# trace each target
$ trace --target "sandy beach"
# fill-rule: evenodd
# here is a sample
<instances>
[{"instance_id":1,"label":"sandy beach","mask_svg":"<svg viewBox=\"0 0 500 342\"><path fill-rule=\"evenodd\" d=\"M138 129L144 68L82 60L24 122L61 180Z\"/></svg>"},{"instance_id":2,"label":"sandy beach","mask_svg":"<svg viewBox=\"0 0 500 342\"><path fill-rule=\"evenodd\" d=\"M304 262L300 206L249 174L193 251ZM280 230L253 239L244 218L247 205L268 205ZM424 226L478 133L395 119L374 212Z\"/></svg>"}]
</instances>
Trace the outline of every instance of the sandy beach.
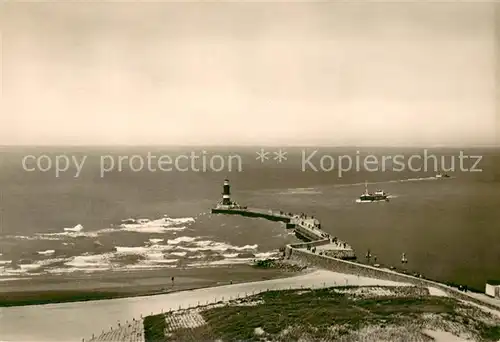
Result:
<instances>
[{"instance_id":1,"label":"sandy beach","mask_svg":"<svg viewBox=\"0 0 500 342\"><path fill-rule=\"evenodd\" d=\"M187 269L161 269L145 271L115 272L104 272L98 276L92 274L40 277L34 278L29 281L23 280L17 280L0 283L0 306L13 306L35 304L55 303L99 299L106 299L173 292L189 289L223 285L233 283L265 280L291 276L294 272L286 272L280 269L261 269L247 265L231 265L218 267Z\"/></svg>"}]
</instances>

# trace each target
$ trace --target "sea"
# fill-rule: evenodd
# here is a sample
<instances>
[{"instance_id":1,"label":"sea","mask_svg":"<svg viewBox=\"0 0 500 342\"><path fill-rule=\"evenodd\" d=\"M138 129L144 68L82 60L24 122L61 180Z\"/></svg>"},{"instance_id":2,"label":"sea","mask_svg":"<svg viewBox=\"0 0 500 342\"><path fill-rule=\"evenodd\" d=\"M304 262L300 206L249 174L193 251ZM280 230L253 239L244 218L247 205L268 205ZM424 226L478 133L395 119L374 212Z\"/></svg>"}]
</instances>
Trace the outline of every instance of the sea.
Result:
<instances>
[{"instance_id":1,"label":"sea","mask_svg":"<svg viewBox=\"0 0 500 342\"><path fill-rule=\"evenodd\" d=\"M435 280L464 284L482 290L487 279L500 279L500 148L447 149L443 148L267 147L62 147L0 147L0 288L13 280L30 282L38 277L56 277L66 274L86 274L99 280L103 273L158 269L219 267L234 264L245 264L274 255L286 244L298 239L280 223L242 217L210 214L210 209L220 201L223 181L230 179L232 200L245 206L312 215L319 219L325 231L349 243L363 262L368 249L380 264L402 267ZM391 194L390 202L362 203L355 202L365 189L365 183L370 191L383 190ZM441 169L447 170L448 178L436 178ZM408 263L401 266L401 253L406 255Z\"/></svg>"}]
</instances>

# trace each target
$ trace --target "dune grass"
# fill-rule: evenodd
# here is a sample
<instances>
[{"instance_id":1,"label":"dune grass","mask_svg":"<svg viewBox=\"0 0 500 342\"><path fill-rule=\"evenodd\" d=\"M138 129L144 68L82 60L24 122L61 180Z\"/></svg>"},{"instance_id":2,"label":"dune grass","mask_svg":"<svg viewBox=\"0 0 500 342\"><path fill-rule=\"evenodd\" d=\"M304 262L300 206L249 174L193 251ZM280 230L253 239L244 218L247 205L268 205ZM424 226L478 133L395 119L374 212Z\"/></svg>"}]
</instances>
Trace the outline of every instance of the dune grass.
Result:
<instances>
[{"instance_id":1,"label":"dune grass","mask_svg":"<svg viewBox=\"0 0 500 342\"><path fill-rule=\"evenodd\" d=\"M427 314L441 317L456 324L464 324L470 327L476 334L486 341L498 341L500 337L500 327L475 320L474 316L456 309L462 305L453 298L429 296L426 288L398 288L399 293L395 295L369 298L355 298L350 295L335 291L334 288L303 291L296 290L272 291L250 297L245 301L255 301L256 305L230 305L201 309L201 314L207 323L203 326L192 328L188 327L169 332L168 341L190 341L213 340L233 341L237 340L256 341L261 339L255 329L264 331L267 339L272 341L285 340L298 340L290 335L283 337L284 331L290 327L299 327L298 335L305 334L314 340L319 339L325 340L325 336L332 336L332 327L337 329L336 335L329 340L335 341L343 334L348 334L368 326L412 326L423 324L422 315Z\"/></svg>"},{"instance_id":2,"label":"dune grass","mask_svg":"<svg viewBox=\"0 0 500 342\"><path fill-rule=\"evenodd\" d=\"M147 316L144 320L143 325L144 323L144 334L145 342L163 342L168 341L165 336L165 330L166 326L164 314L159 314L157 315Z\"/></svg>"}]
</instances>

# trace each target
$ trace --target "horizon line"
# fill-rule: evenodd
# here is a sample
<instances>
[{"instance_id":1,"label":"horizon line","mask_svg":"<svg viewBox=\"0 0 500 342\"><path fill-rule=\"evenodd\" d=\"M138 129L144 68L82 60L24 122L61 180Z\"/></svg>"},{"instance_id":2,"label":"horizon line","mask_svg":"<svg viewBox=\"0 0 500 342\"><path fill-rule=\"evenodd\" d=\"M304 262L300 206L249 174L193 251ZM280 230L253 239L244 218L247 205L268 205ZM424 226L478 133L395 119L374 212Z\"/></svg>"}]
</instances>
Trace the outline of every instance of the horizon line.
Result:
<instances>
[{"instance_id":1,"label":"horizon line","mask_svg":"<svg viewBox=\"0 0 500 342\"><path fill-rule=\"evenodd\" d=\"M418 145L384 145L372 144L360 145L308 144L287 145L285 144L208 144L204 145L200 144L0 144L0 148L53 148L57 147L86 148L107 148L111 147L118 148L132 148L155 147L178 148L192 147L199 148L235 148L233 147L242 148L269 147L278 148L300 148L313 147L336 148L455 148L500 148L500 144L474 144L462 145L448 144L450 145L442 144L428 145L424 144Z\"/></svg>"}]
</instances>

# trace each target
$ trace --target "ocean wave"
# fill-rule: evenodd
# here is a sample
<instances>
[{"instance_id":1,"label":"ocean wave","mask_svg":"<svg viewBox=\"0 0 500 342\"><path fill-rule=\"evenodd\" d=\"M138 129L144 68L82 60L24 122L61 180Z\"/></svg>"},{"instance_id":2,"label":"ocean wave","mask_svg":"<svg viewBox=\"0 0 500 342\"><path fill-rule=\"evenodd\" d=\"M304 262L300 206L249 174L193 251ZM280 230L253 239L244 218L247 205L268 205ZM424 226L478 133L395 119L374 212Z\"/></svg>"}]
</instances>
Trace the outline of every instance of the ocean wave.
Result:
<instances>
[{"instance_id":1,"label":"ocean wave","mask_svg":"<svg viewBox=\"0 0 500 342\"><path fill-rule=\"evenodd\" d=\"M31 277L27 278L28 277L11 277L7 278L0 278L0 282L14 281L19 280L23 280L32 279Z\"/></svg>"},{"instance_id":2,"label":"ocean wave","mask_svg":"<svg viewBox=\"0 0 500 342\"><path fill-rule=\"evenodd\" d=\"M173 239L171 239L167 240L167 244L174 245L184 242L191 242L196 240L196 237L190 237L182 236L184 237L180 237Z\"/></svg>"},{"instance_id":3,"label":"ocean wave","mask_svg":"<svg viewBox=\"0 0 500 342\"><path fill-rule=\"evenodd\" d=\"M254 259L252 258L235 258L229 259L230 258L227 259L211 261L204 261L188 263L186 267L199 268L206 267L221 266L225 265L244 264L248 264L252 263Z\"/></svg>"},{"instance_id":4,"label":"ocean wave","mask_svg":"<svg viewBox=\"0 0 500 342\"><path fill-rule=\"evenodd\" d=\"M182 251L168 252L174 248L183 249L179 246L163 245L149 245L151 246L129 247L117 246L115 252L96 254L87 253L69 258L57 258L42 260L25 264L17 265L13 268L0 267L0 278L24 275L61 274L77 272L88 273L113 270L114 271L123 271L133 269L144 269L171 268L176 267L183 258L185 267L204 267L234 264L247 264L256 259L266 259L276 254L276 252L248 253L219 253L211 254L201 253L197 251L192 254ZM241 247L228 245L231 250L244 250L254 246L245 246ZM130 259L121 259L124 257L134 257ZM199 260L190 262L188 260Z\"/></svg>"},{"instance_id":5,"label":"ocean wave","mask_svg":"<svg viewBox=\"0 0 500 342\"><path fill-rule=\"evenodd\" d=\"M37 233L36 235L38 240L61 240L65 238L71 238L92 237L96 237L98 236L98 232L82 232L64 231L66 232L54 233Z\"/></svg>"},{"instance_id":6,"label":"ocean wave","mask_svg":"<svg viewBox=\"0 0 500 342\"><path fill-rule=\"evenodd\" d=\"M193 252L202 251L216 251L220 252L231 251L254 251L258 248L258 244L241 246L236 246L222 242L218 242L209 240L203 240L201 241L197 241L193 243L196 247L191 247L183 246L177 247L180 249Z\"/></svg>"},{"instance_id":7,"label":"ocean wave","mask_svg":"<svg viewBox=\"0 0 500 342\"><path fill-rule=\"evenodd\" d=\"M186 229L186 224L192 223L195 221L193 217L177 218L173 218L166 216L162 217L164 218L152 220L145 218L139 219L135 219L131 218L122 221L122 223L119 227L120 230L135 232L148 233L162 233L172 231L181 231Z\"/></svg>"},{"instance_id":8,"label":"ocean wave","mask_svg":"<svg viewBox=\"0 0 500 342\"><path fill-rule=\"evenodd\" d=\"M11 262L10 267L2 266L0 268L0 276L4 277L6 276L26 274L28 273L33 275L40 274L45 268L70 260L63 258L55 258L51 259L48 259L36 261L31 260L27 260L18 262Z\"/></svg>"},{"instance_id":9,"label":"ocean wave","mask_svg":"<svg viewBox=\"0 0 500 342\"><path fill-rule=\"evenodd\" d=\"M109 269L113 267L113 264L110 262L113 256L113 253L106 253L102 254L92 255L86 254L73 257L70 261L64 263L64 265L73 267L78 268L86 268L91 267L95 269Z\"/></svg>"},{"instance_id":10,"label":"ocean wave","mask_svg":"<svg viewBox=\"0 0 500 342\"><path fill-rule=\"evenodd\" d=\"M81 224L77 224L77 225L71 228L64 228L64 231L71 232L79 232L83 230L83 226Z\"/></svg>"},{"instance_id":11,"label":"ocean wave","mask_svg":"<svg viewBox=\"0 0 500 342\"><path fill-rule=\"evenodd\" d=\"M166 216L160 219L151 220L146 218L140 219L129 219L123 220L121 224L117 227L111 227L105 228L95 231L84 231L83 225L78 224L73 227L63 228L62 232L38 233L29 236L17 235L8 235L2 238L4 239L27 240L29 241L42 240L57 241L62 240L80 238L95 238L102 235L120 232L124 231L128 232L149 233L161 233L182 231L186 229L188 224L195 222L195 218L189 217L173 218Z\"/></svg>"},{"instance_id":12,"label":"ocean wave","mask_svg":"<svg viewBox=\"0 0 500 342\"><path fill-rule=\"evenodd\" d=\"M150 236L140 245L110 245L104 237L97 242L96 237L121 231L147 233L151 234L185 230L188 225L196 220L190 217L173 218L166 216L159 219L133 218L124 220L118 225L95 231L86 231L82 224L78 224L71 228L63 228L61 232L38 233L32 236L16 236L20 239L33 240L63 240L59 249L51 244L44 250L33 251L33 260L26 260L22 262L14 262L10 260L0 261L0 279L15 278L22 276L30 277L45 274L66 274L75 272L88 273L107 271L124 271L134 269L149 269L182 267L194 267L198 262L202 267L238 263L247 263L255 258L260 258L269 254L257 253L258 244L240 246L236 246L226 242L216 241L200 236L157 237ZM69 240L77 237L95 238L90 240ZM61 256L54 259L53 255Z\"/></svg>"},{"instance_id":13,"label":"ocean wave","mask_svg":"<svg viewBox=\"0 0 500 342\"><path fill-rule=\"evenodd\" d=\"M24 240L28 241L45 240L60 241L61 237L55 235L53 236L50 234L46 234L38 233L36 234L31 236L15 235L8 235L3 238L5 239Z\"/></svg>"},{"instance_id":14,"label":"ocean wave","mask_svg":"<svg viewBox=\"0 0 500 342\"><path fill-rule=\"evenodd\" d=\"M223 259L219 260L209 261L204 261L192 262L187 264L188 267L208 267L229 265L240 264L252 264L256 260L263 260L271 257L276 255L276 252L267 252L265 253L261 253L255 254L254 258L239 257L239 254L231 254L231 257L227 257Z\"/></svg>"},{"instance_id":15,"label":"ocean wave","mask_svg":"<svg viewBox=\"0 0 500 342\"><path fill-rule=\"evenodd\" d=\"M227 253L225 254L221 254L226 258L233 258L238 257L239 253Z\"/></svg>"},{"instance_id":16,"label":"ocean wave","mask_svg":"<svg viewBox=\"0 0 500 342\"><path fill-rule=\"evenodd\" d=\"M277 193L280 195L310 195L321 194L322 192L314 188L290 188L285 191Z\"/></svg>"},{"instance_id":17,"label":"ocean wave","mask_svg":"<svg viewBox=\"0 0 500 342\"><path fill-rule=\"evenodd\" d=\"M44 251L38 251L37 253L40 255L51 255L55 253L55 250L46 250Z\"/></svg>"}]
</instances>

